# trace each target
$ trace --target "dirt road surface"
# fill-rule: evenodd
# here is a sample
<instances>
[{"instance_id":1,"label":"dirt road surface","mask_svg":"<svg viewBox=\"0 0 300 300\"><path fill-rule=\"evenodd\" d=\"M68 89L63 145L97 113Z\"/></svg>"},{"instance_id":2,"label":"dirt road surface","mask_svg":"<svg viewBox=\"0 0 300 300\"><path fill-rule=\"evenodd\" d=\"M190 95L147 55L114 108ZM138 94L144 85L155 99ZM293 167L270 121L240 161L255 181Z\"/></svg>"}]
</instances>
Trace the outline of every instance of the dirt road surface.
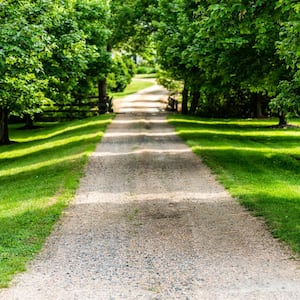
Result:
<instances>
[{"instance_id":1,"label":"dirt road surface","mask_svg":"<svg viewBox=\"0 0 300 300\"><path fill-rule=\"evenodd\" d=\"M26 273L17 276L10 288L0 294L1 299L43 300L52 299L228 299L300 299L300 275L299 262L291 259L291 252L273 239L261 221L249 215L217 182L209 170L176 135L173 128L167 124L161 101L167 95L160 87L154 86L134 96L118 102L116 110L120 112L108 129L102 141L91 156L74 201L65 212L37 258L30 264Z\"/></svg>"}]
</instances>

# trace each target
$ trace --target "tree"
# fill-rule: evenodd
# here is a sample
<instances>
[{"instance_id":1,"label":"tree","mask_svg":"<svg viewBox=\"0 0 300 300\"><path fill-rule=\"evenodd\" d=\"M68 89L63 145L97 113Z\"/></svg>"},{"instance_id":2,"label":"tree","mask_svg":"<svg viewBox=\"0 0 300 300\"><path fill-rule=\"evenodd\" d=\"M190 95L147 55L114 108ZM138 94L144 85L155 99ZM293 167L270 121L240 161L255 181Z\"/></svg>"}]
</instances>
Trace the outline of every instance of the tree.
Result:
<instances>
[{"instance_id":1,"label":"tree","mask_svg":"<svg viewBox=\"0 0 300 300\"><path fill-rule=\"evenodd\" d=\"M108 30L110 31L110 35L106 47L111 54L115 51L119 53L125 52L126 56L135 54L143 51L152 40L153 27L151 26L152 20L153 8L157 1L145 0L115 0L113 1L109 1L109 9ZM98 89L102 99L99 98L99 102L104 102L107 94L107 79L106 77L99 80ZM111 79L114 67L114 64L111 64L111 68L108 73Z\"/></svg>"},{"instance_id":2,"label":"tree","mask_svg":"<svg viewBox=\"0 0 300 300\"><path fill-rule=\"evenodd\" d=\"M47 96L56 103L63 104L73 103L75 101L74 96L74 92L77 90L80 80L84 78L86 74L85 73L88 68L88 62L96 55L96 50L87 45L86 36L85 32L80 28L73 2L68 3L68 1L60 1L58 5L53 5L46 28L47 34L51 40L52 48L51 56L45 58L43 62L45 77L47 78L48 82Z\"/></svg>"},{"instance_id":3,"label":"tree","mask_svg":"<svg viewBox=\"0 0 300 300\"><path fill-rule=\"evenodd\" d=\"M99 94L103 100L106 96L106 78L108 74L113 72L117 73L116 64L126 62L126 72L121 76L127 84L133 74L130 65L125 57L120 61L113 63L112 54L113 49L125 49L128 54L132 51L140 51L151 39L148 35L151 31L151 25L150 11L154 2L149 0L122 1L84 0L57 0L49 1L39 0L35 1L29 0L16 1L9 0L0 3L0 15L1 23L0 37L1 41L0 52L0 82L1 86L0 95L0 144L9 143L8 128L7 123L9 114L25 115L32 119L34 113L42 111L44 103L75 104L90 93L96 83L98 83Z\"/></svg>"},{"instance_id":4,"label":"tree","mask_svg":"<svg viewBox=\"0 0 300 300\"><path fill-rule=\"evenodd\" d=\"M158 62L164 71L165 69L167 72L173 79L183 81L183 89L182 94L183 98L182 105L182 113L188 113L188 96L190 73L189 66L184 61L182 55L183 51L188 47L189 43L186 37L186 32L182 25L182 23L184 16L184 8L181 0L177 0L172 2L164 0L160 0L158 8L158 14L157 31L155 37L157 48Z\"/></svg>"},{"instance_id":5,"label":"tree","mask_svg":"<svg viewBox=\"0 0 300 300\"><path fill-rule=\"evenodd\" d=\"M195 38L188 50L187 56L194 63L198 64L205 72L207 82L219 82L218 94L220 91L222 96L228 99L238 91L240 95L245 94L245 101L251 97L259 108L259 102L263 97L267 98L274 94L282 68L280 66L278 56L274 55L275 51L275 44L278 34L277 16L273 13L274 7L274 3L266 1L261 1L257 2L251 1L247 2L239 1L222 1L217 4L213 1L202 1L198 8L194 28L199 28L195 34ZM259 115L260 109L255 112Z\"/></svg>"},{"instance_id":6,"label":"tree","mask_svg":"<svg viewBox=\"0 0 300 300\"><path fill-rule=\"evenodd\" d=\"M82 30L85 36L86 45L89 50L91 55L88 57L87 68L84 73L84 77L80 81L75 92L77 100L79 100L90 94L96 85L104 80L110 71L112 63L111 54L108 48L108 41L111 36L111 32L109 29L109 6L105 1L97 0L77 0L74 7L75 11L75 16L78 23L78 27ZM104 99L99 99L99 101L104 101ZM103 94L102 97L107 96Z\"/></svg>"},{"instance_id":7,"label":"tree","mask_svg":"<svg viewBox=\"0 0 300 300\"><path fill-rule=\"evenodd\" d=\"M0 127L0 144L9 143L7 120L9 114L29 116L29 120L37 112L41 111L45 102L64 104L72 103L90 88L90 81L106 76L111 57L106 50L108 34L107 25L108 7L103 1L87 0L68 1L64 0L44 1L40 0L36 1L25 0L20 2L8 1L0 4L1 31L0 36L1 40L0 53L0 70L1 74L0 107L1 118Z\"/></svg>"},{"instance_id":8,"label":"tree","mask_svg":"<svg viewBox=\"0 0 300 300\"><path fill-rule=\"evenodd\" d=\"M287 118L288 114L296 115L299 114L300 104L300 46L299 42L300 22L300 5L298 1L292 1L280 0L278 2L277 9L283 17L281 21L280 37L277 43L278 54L286 67L285 71L287 75L286 78L282 79L279 84L277 96L273 98L271 105L272 109L278 113L280 120L279 125L287 125Z\"/></svg>"},{"instance_id":9,"label":"tree","mask_svg":"<svg viewBox=\"0 0 300 300\"><path fill-rule=\"evenodd\" d=\"M122 92L131 81L135 71L135 66L133 61L131 57L125 55L115 54L112 60L112 65L110 73L108 74L107 81L107 86L109 91L114 92Z\"/></svg>"},{"instance_id":10,"label":"tree","mask_svg":"<svg viewBox=\"0 0 300 300\"><path fill-rule=\"evenodd\" d=\"M254 110L251 103L255 103L256 116L262 115L262 102L266 103L278 92L277 88L280 80L286 76L286 72L276 52L276 42L279 36L279 23L281 15L275 9L275 2L265 1L237 1L233 0L221 1L210 0L206 1L196 1L178 0L170 4L164 0L160 0L161 17L158 30L158 48L159 60L164 69L174 69L173 75L180 73L183 77L191 93L192 104L189 111L194 111L199 93L209 106L209 99L219 99L220 106L225 102L232 102L237 94L240 101L247 103L249 110Z\"/></svg>"},{"instance_id":11,"label":"tree","mask_svg":"<svg viewBox=\"0 0 300 300\"><path fill-rule=\"evenodd\" d=\"M42 57L48 54L48 40L43 27L39 24L31 24L28 19L30 15L34 13L35 7L32 3L28 2L23 3L7 1L0 4L0 15L1 23L0 38L1 42L0 55L0 83L1 87L0 92L0 144L10 144L8 132L8 117L11 113L18 115L31 114L39 110L39 103L45 99L44 95L42 91L47 81L42 79L41 75L43 68L41 61Z\"/></svg>"}]
</instances>

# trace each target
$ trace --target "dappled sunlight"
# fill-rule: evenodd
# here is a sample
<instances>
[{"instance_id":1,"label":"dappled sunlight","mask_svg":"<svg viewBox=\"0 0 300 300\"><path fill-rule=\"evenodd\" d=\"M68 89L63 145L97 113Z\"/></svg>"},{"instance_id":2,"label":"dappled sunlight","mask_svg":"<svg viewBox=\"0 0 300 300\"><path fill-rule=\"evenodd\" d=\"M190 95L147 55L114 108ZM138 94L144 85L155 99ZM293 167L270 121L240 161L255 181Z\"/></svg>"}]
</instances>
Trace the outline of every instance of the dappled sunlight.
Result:
<instances>
[{"instance_id":1,"label":"dappled sunlight","mask_svg":"<svg viewBox=\"0 0 300 300\"><path fill-rule=\"evenodd\" d=\"M167 97L168 92L159 86L155 85L151 87L143 90L137 93L121 99L114 101L114 111L117 113L149 113L147 114L155 113L159 113L165 110L166 104L165 100Z\"/></svg>"},{"instance_id":2,"label":"dappled sunlight","mask_svg":"<svg viewBox=\"0 0 300 300\"><path fill-rule=\"evenodd\" d=\"M217 191L208 193L206 192L186 192L188 191L180 192L169 192L163 193L159 192L155 193L146 193L141 194L137 193L131 193L125 190L122 193L118 192L104 193L100 191L91 191L79 194L76 199L75 205L90 204L101 204L105 203L112 204L124 204L138 202L142 199L145 201L158 201L166 202L170 201L173 203L190 203L188 204L197 203L211 203L215 202L219 203L231 201L229 194L225 191ZM109 199L109 202L106 200Z\"/></svg>"},{"instance_id":3,"label":"dappled sunlight","mask_svg":"<svg viewBox=\"0 0 300 300\"><path fill-rule=\"evenodd\" d=\"M144 148L144 149L132 151L130 152L95 152L91 154L91 157L101 157L120 156L137 155L144 154L168 154L173 155L185 153L190 153L191 151L189 148L185 149L150 149Z\"/></svg>"},{"instance_id":4,"label":"dappled sunlight","mask_svg":"<svg viewBox=\"0 0 300 300\"><path fill-rule=\"evenodd\" d=\"M143 94L152 95L150 94L155 95L161 96L163 95L167 95L170 93L166 90L168 89L162 88L162 87L158 85L154 85L154 86L149 87L145 89L141 90L135 94L140 95L145 95ZM155 98L153 99L158 99L156 98Z\"/></svg>"},{"instance_id":5,"label":"dappled sunlight","mask_svg":"<svg viewBox=\"0 0 300 300\"><path fill-rule=\"evenodd\" d=\"M202 129L196 128L198 129L193 129L189 130L183 129L178 131L178 134L183 135L188 134L186 135L191 134L195 135L199 134L213 134L223 136L236 136L245 138L250 137L261 137L267 140L273 137L279 138L283 138L292 137L300 138L300 131L270 131L261 131L263 130L258 131L238 130L229 130L224 127L223 131L219 130L209 130L204 128Z\"/></svg>"},{"instance_id":6,"label":"dappled sunlight","mask_svg":"<svg viewBox=\"0 0 300 300\"><path fill-rule=\"evenodd\" d=\"M0 261L2 270L10 276L21 269L13 264L18 263L23 271L26 260L39 250L42 242L49 233L60 216L63 209L73 197L79 183L79 179L82 174L84 164L87 160L87 156L93 151L100 140L106 127L110 122L112 116L107 115L96 118L90 118L83 121L72 121L47 125L36 130L18 130L16 126L11 127L11 138L19 142L0 149L0 182L1 186L0 195L0 235L2 254Z\"/></svg>"},{"instance_id":7,"label":"dappled sunlight","mask_svg":"<svg viewBox=\"0 0 300 300\"><path fill-rule=\"evenodd\" d=\"M101 119L96 120L90 119L84 121L76 121L57 124L48 128L42 128L37 131L16 131L16 135L31 135L32 142L17 143L5 148L8 150L0 153L0 177L2 188L0 195L0 218L7 216L16 216L24 212L29 211L37 207L44 208L54 205L56 201L62 194L67 195L63 189L65 181L72 181L72 179L63 178L65 172L71 176L74 168L74 172L82 167L83 158L91 151L91 146L101 139L105 127L110 121L106 116ZM74 181L79 174L74 173Z\"/></svg>"},{"instance_id":8,"label":"dappled sunlight","mask_svg":"<svg viewBox=\"0 0 300 300\"><path fill-rule=\"evenodd\" d=\"M8 217L13 218L23 214L29 211L32 211L33 208L37 208L42 209L46 207L48 207L49 199L50 201L51 197L40 197L37 199L33 196L31 200L29 201L18 201L18 205L16 206L14 205L2 204L0 200L0 209L1 213L0 220Z\"/></svg>"},{"instance_id":9,"label":"dappled sunlight","mask_svg":"<svg viewBox=\"0 0 300 300\"><path fill-rule=\"evenodd\" d=\"M256 119L214 119L208 118L206 119L202 118L198 118L186 116L176 116L176 118L172 117L171 115L168 119L170 123L177 123L181 125L187 124L191 124L193 123L199 125L213 126L215 125L219 126L220 125L231 126L233 125L239 127L253 128L254 127L260 128L267 127L274 125L275 125L279 122L277 120L273 119L260 120Z\"/></svg>"},{"instance_id":10,"label":"dappled sunlight","mask_svg":"<svg viewBox=\"0 0 300 300\"><path fill-rule=\"evenodd\" d=\"M176 133L174 132L156 132L158 133L152 132L153 133L149 132L145 131L146 132L122 132L106 133L105 135L106 139L108 136L109 138L116 137L141 137L145 136L148 137L165 137L176 136Z\"/></svg>"},{"instance_id":11,"label":"dappled sunlight","mask_svg":"<svg viewBox=\"0 0 300 300\"><path fill-rule=\"evenodd\" d=\"M36 163L31 163L27 165L23 165L19 167L11 167L5 170L1 169L0 172L0 177L5 176L10 176L19 174L25 172L29 172L37 170L46 167L57 164L66 163L66 162L75 160L79 159L83 156L82 153L78 153L80 154L65 156L58 158L44 160Z\"/></svg>"},{"instance_id":12,"label":"dappled sunlight","mask_svg":"<svg viewBox=\"0 0 300 300\"><path fill-rule=\"evenodd\" d=\"M162 111L162 109L155 107L149 107L147 104L145 107L137 106L123 106L118 109L118 113L134 113L132 112L139 113L156 113Z\"/></svg>"},{"instance_id":13,"label":"dappled sunlight","mask_svg":"<svg viewBox=\"0 0 300 300\"><path fill-rule=\"evenodd\" d=\"M299 238L299 230L294 226L299 224L300 174L300 127L279 128L275 126L278 120L217 120L178 116L169 116L170 123L174 125L178 133L186 142L216 174L221 183L227 188L232 195L238 199L249 209L258 215L264 217L271 230L282 240L286 241L294 250L299 251L300 247ZM300 123L297 119L295 123Z\"/></svg>"},{"instance_id":14,"label":"dappled sunlight","mask_svg":"<svg viewBox=\"0 0 300 300\"><path fill-rule=\"evenodd\" d=\"M167 120L163 119L154 119L151 118L147 119L143 118L141 119L137 119L119 120L114 120L114 124L131 124L140 123L144 123L149 124L147 123L160 124L167 124L168 122Z\"/></svg>"},{"instance_id":15,"label":"dappled sunlight","mask_svg":"<svg viewBox=\"0 0 300 300\"><path fill-rule=\"evenodd\" d=\"M191 146L194 151L200 150L211 151L244 151L256 153L262 153L260 154L268 153L269 156L271 153L276 154L288 154L299 153L300 155L300 148L299 146L295 147L289 147L285 148L279 147L281 148L265 147L257 147L251 146L253 147L231 145L233 146L228 145L218 146L202 146L200 145L196 146Z\"/></svg>"},{"instance_id":16,"label":"dappled sunlight","mask_svg":"<svg viewBox=\"0 0 300 300\"><path fill-rule=\"evenodd\" d=\"M99 131L99 132L91 134L85 134L83 140L83 137L79 135L75 135L67 138L62 138L58 140L41 142L41 144L39 145L35 145L28 147L28 146L21 149L12 150L2 153L0 153L0 160L4 159L13 158L18 158L28 156L42 151L51 149L56 147L65 146L71 143L87 140L87 139L98 138L100 139L103 135L103 131Z\"/></svg>"},{"instance_id":17,"label":"dappled sunlight","mask_svg":"<svg viewBox=\"0 0 300 300\"><path fill-rule=\"evenodd\" d=\"M28 136L30 137L22 138L18 137L12 139L19 143L36 141L41 140L49 139L60 135L80 129L87 128L91 126L97 126L97 125L101 126L108 125L113 120L109 119L101 119L97 120L93 120L89 121L88 120L80 121L76 121L81 123L77 125L68 126L68 122L65 126L65 127L59 130L56 130L56 125L62 126L59 124L52 125L51 127L46 126L45 128L38 129L38 131L42 134L38 134L36 130L33 135ZM47 131L53 131L48 133L47 132ZM28 133L32 132L34 131L28 131L30 132Z\"/></svg>"},{"instance_id":18,"label":"dappled sunlight","mask_svg":"<svg viewBox=\"0 0 300 300\"><path fill-rule=\"evenodd\" d=\"M264 128L260 125L268 121L256 121L257 128L252 128L247 125L252 126L252 121L241 121L239 120L227 122L223 122L224 127L214 127L210 125L215 122L209 120L207 121L200 120L198 125L193 128L193 120L187 120L190 125L185 129L186 125L182 125L180 119L179 122L174 122L174 126L178 126L177 131L180 136L185 139L190 146L196 151L198 150L209 151L244 151L256 153L261 153L286 154L291 155L296 154L300 154L299 137L300 139L300 130L296 129L292 130ZM239 125L245 124L244 128ZM223 123L219 121L216 123L220 124Z\"/></svg>"},{"instance_id":19,"label":"dappled sunlight","mask_svg":"<svg viewBox=\"0 0 300 300\"><path fill-rule=\"evenodd\" d=\"M50 124L46 123L45 127L41 127L40 129L36 130L19 130L15 128L11 128L11 139L18 142L12 146L1 146L0 160L4 153L9 152L9 155L14 155L18 151L26 150L30 147L38 146L50 140L53 141L57 141L72 137L72 136L81 135L83 131L88 133L97 131L98 132L103 132L103 130L107 125L111 123L112 119L112 115L108 115L101 117L103 119L89 119L77 121ZM24 137L26 138L19 138Z\"/></svg>"}]
</instances>

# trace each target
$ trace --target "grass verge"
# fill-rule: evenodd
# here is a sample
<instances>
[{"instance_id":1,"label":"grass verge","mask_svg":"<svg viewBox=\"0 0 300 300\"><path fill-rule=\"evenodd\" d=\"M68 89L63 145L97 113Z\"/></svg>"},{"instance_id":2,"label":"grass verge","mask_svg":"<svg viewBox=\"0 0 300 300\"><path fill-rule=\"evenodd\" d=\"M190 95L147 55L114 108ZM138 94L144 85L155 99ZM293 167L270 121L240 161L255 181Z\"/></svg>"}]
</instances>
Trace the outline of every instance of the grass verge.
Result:
<instances>
[{"instance_id":1,"label":"grass verge","mask_svg":"<svg viewBox=\"0 0 300 300\"><path fill-rule=\"evenodd\" d=\"M0 147L0 206L0 287L6 287L15 273L25 270L26 263L40 250L43 242L60 216L62 211L74 196L88 156L95 148L96 143L99 142L107 125L111 122L112 114L88 119L62 123L40 124L42 128L29 131L18 130L16 125L10 128L10 138L18 143Z\"/></svg>"},{"instance_id":2,"label":"grass verge","mask_svg":"<svg viewBox=\"0 0 300 300\"><path fill-rule=\"evenodd\" d=\"M133 78L132 82L129 84L123 92L113 93L112 94L113 98L115 99L119 99L135 93L141 90L151 86L154 85L155 82L150 80L145 80L145 78Z\"/></svg>"},{"instance_id":3,"label":"grass verge","mask_svg":"<svg viewBox=\"0 0 300 300\"><path fill-rule=\"evenodd\" d=\"M228 189L230 193L257 216L263 217L275 237L289 244L296 253L300 254L300 143L300 128L290 128L284 129L274 128L278 120L224 120L202 119L194 117L187 117L176 115L170 115L169 120L176 128L177 132L216 174L221 183ZM300 121L294 121L295 124L300 125Z\"/></svg>"}]
</instances>

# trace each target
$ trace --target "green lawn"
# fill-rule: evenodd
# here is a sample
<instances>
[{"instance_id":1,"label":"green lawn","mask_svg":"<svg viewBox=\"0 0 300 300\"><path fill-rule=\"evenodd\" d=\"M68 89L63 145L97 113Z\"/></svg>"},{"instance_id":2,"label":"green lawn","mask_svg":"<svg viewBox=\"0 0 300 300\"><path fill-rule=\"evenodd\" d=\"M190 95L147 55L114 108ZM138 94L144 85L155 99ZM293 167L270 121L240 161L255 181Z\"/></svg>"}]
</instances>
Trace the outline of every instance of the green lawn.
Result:
<instances>
[{"instance_id":1,"label":"green lawn","mask_svg":"<svg viewBox=\"0 0 300 300\"><path fill-rule=\"evenodd\" d=\"M105 115L97 117L72 122L40 124L42 128L30 131L18 130L16 124L10 128L11 139L17 143L7 146L0 146L0 275L0 287L5 287L16 272L23 271L26 263L33 255L39 251L45 238L50 232L53 225L58 219L62 211L73 197L89 153L93 151L97 142L99 142L106 127L112 121L113 115Z\"/></svg>"},{"instance_id":2,"label":"green lawn","mask_svg":"<svg viewBox=\"0 0 300 300\"><path fill-rule=\"evenodd\" d=\"M137 74L135 75L135 79L154 79L156 78L156 74L154 73L151 73L147 74Z\"/></svg>"},{"instance_id":3,"label":"green lawn","mask_svg":"<svg viewBox=\"0 0 300 300\"><path fill-rule=\"evenodd\" d=\"M230 192L236 198L256 215L264 217L274 236L288 243L293 250L300 254L300 128L279 129L272 126L277 124L277 120L224 120L202 119L194 117L185 117L177 115L170 115L169 120L176 128L179 134L217 175L218 179ZM300 120L292 123L300 126Z\"/></svg>"},{"instance_id":4,"label":"green lawn","mask_svg":"<svg viewBox=\"0 0 300 300\"><path fill-rule=\"evenodd\" d=\"M141 90L151 86L154 85L154 82L150 81L144 80L146 78L141 78L135 77L137 78L133 78L132 82L129 84L123 92L113 93L112 94L113 98L115 99L119 99L121 98L137 92Z\"/></svg>"}]
</instances>

